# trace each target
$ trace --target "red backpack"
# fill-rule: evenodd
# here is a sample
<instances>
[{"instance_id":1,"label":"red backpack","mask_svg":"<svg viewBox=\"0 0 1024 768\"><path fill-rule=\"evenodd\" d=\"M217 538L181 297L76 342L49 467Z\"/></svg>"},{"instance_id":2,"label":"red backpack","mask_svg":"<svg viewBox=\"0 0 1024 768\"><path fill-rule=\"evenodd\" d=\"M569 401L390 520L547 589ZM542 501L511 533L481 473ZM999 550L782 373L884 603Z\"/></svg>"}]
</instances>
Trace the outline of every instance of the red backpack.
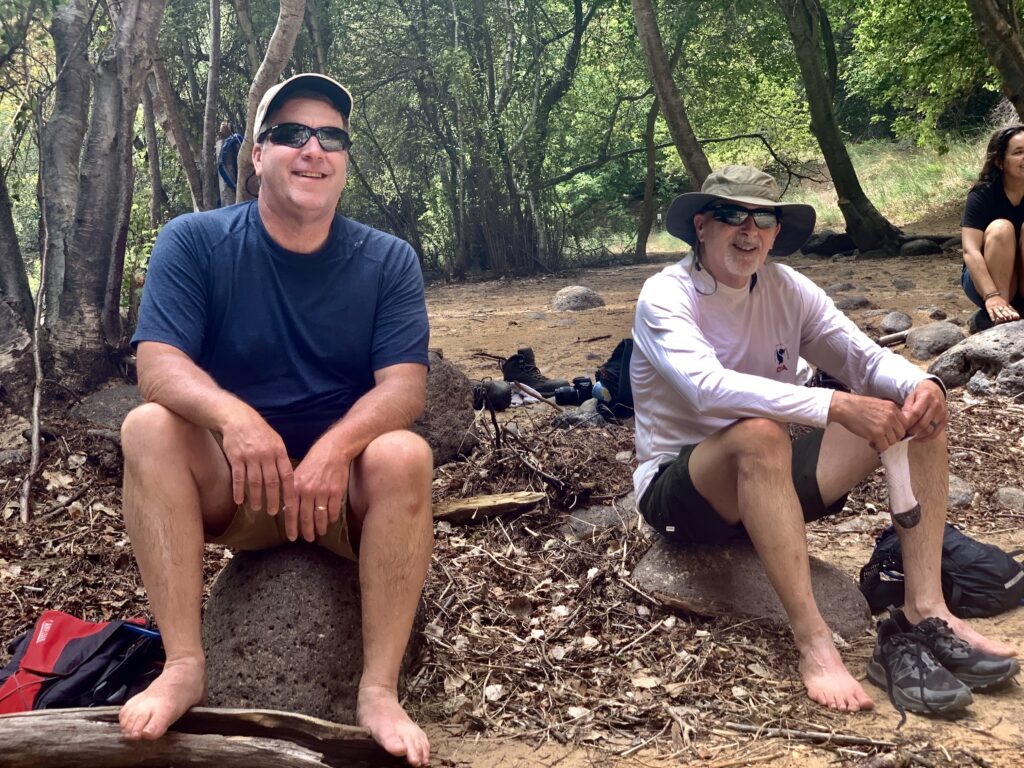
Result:
<instances>
[{"instance_id":1,"label":"red backpack","mask_svg":"<svg viewBox=\"0 0 1024 768\"><path fill-rule=\"evenodd\" d=\"M50 610L43 613L32 630L11 642L8 649L14 656L0 674L0 714L46 709L118 705L145 688L161 671L164 653L159 633L144 619L94 623L81 620L59 611Z\"/></svg>"}]
</instances>

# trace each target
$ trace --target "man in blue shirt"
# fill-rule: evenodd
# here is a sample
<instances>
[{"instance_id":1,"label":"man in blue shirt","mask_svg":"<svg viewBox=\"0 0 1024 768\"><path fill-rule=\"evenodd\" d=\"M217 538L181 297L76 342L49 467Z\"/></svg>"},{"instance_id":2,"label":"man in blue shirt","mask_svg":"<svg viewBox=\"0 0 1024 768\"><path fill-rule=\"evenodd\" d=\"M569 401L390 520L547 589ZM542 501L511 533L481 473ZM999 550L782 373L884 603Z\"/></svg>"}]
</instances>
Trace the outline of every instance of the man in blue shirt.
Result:
<instances>
[{"instance_id":1,"label":"man in blue shirt","mask_svg":"<svg viewBox=\"0 0 1024 768\"><path fill-rule=\"evenodd\" d=\"M162 230L154 248L136 336L139 388L147 403L130 413L121 429L125 459L124 512L128 531L165 645L168 660L159 679L123 707L119 721L127 738L158 739L179 716L205 698L206 676L201 640L202 558L204 540L255 550L302 537L358 561L363 613L363 669L357 701L357 719L384 748L418 766L429 761L429 741L397 701L397 676L431 557L431 448L408 429L425 404L428 329L421 273L410 245L341 216L335 211L347 177L351 96L344 87L324 75L302 74L271 88L257 109L252 159L261 187L256 201L174 219Z\"/></svg>"}]
</instances>

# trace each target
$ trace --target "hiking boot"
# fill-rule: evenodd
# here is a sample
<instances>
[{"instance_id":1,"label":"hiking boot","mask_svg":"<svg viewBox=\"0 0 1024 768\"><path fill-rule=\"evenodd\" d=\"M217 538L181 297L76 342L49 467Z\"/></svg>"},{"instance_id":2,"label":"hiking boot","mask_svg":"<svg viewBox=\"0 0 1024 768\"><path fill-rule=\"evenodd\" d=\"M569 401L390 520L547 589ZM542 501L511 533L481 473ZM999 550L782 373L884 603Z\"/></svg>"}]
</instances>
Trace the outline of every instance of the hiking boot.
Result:
<instances>
[{"instance_id":1,"label":"hiking boot","mask_svg":"<svg viewBox=\"0 0 1024 768\"><path fill-rule=\"evenodd\" d=\"M936 617L930 617L915 625L910 623L901 609L892 609L889 613L902 632L911 633L927 647L939 663L973 691L993 688L1006 682L1019 672L1019 663L1012 658L998 656L976 649L955 634L946 621Z\"/></svg>"},{"instance_id":2,"label":"hiking boot","mask_svg":"<svg viewBox=\"0 0 1024 768\"><path fill-rule=\"evenodd\" d=\"M473 406L475 410L480 410L487 406L497 412L503 411L511 405L512 397L512 386L504 381L497 381L487 378L481 381L472 381L473 397Z\"/></svg>"},{"instance_id":3,"label":"hiking boot","mask_svg":"<svg viewBox=\"0 0 1024 768\"><path fill-rule=\"evenodd\" d=\"M917 633L901 631L900 625L890 617L879 622L877 642L867 669L867 676L873 683L886 690L892 704L901 714L900 727L906 721L906 710L923 714L946 714L965 709L973 700L969 688L938 662Z\"/></svg>"},{"instance_id":4,"label":"hiking boot","mask_svg":"<svg viewBox=\"0 0 1024 768\"><path fill-rule=\"evenodd\" d=\"M968 321L968 334L972 335L979 332L993 327L993 323L986 309L982 308L977 311Z\"/></svg>"},{"instance_id":5,"label":"hiking boot","mask_svg":"<svg viewBox=\"0 0 1024 768\"><path fill-rule=\"evenodd\" d=\"M509 357L502 365L504 380L510 382L518 382L530 387L545 397L551 397L557 388L570 385L569 381L562 379L552 379L545 376L537 369L533 348L525 347L519 349L516 355Z\"/></svg>"}]
</instances>

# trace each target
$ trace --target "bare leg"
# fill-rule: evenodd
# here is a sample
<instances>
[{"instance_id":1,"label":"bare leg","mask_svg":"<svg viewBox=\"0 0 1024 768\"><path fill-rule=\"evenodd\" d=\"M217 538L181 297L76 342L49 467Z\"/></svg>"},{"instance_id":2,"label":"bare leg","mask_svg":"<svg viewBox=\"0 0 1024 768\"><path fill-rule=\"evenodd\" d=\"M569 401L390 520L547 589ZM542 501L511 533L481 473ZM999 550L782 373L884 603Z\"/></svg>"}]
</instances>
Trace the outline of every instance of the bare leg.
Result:
<instances>
[{"instance_id":1,"label":"bare leg","mask_svg":"<svg viewBox=\"0 0 1024 768\"><path fill-rule=\"evenodd\" d=\"M349 500L354 520L353 540L358 536L363 628L363 667L357 703L357 719L389 753L405 756L410 765L419 766L429 763L429 741L421 729L411 720L399 703L397 689L399 668L405 652L429 564L433 542L431 498L432 455L428 444L410 431L389 432L373 441L352 465Z\"/></svg>"},{"instance_id":2,"label":"bare leg","mask_svg":"<svg viewBox=\"0 0 1024 768\"><path fill-rule=\"evenodd\" d=\"M813 597L803 515L791 478L791 446L787 427L766 419L749 419L741 421L709 438L694 450L690 461L691 476L697 489L728 522L743 522L789 618L800 657L800 672L810 698L834 709L853 711L872 708L873 702L860 684L846 669L832 639L831 631L820 614Z\"/></svg>"},{"instance_id":3,"label":"bare leg","mask_svg":"<svg viewBox=\"0 0 1024 768\"><path fill-rule=\"evenodd\" d=\"M979 649L1002 656L1015 656L1016 650L1004 643L984 637L962 620L952 615L946 605L941 587L941 551L948 496L948 463L946 437L943 433L937 439L922 443L914 440L910 446L910 458L912 482L915 494L922 508L922 521L912 529L897 529L901 544L906 575L906 598L904 610L909 620L916 623L928 617L936 616L947 621L957 635Z\"/></svg>"},{"instance_id":4,"label":"bare leg","mask_svg":"<svg viewBox=\"0 0 1024 768\"><path fill-rule=\"evenodd\" d=\"M163 672L146 690L132 698L121 708L120 721L123 734L129 739L157 739L189 708L204 701L206 690L205 662L201 642L201 616L204 509L209 524L225 526L235 508L231 498L230 474L225 457L208 431L191 424L160 405L146 404L129 413L122 428L125 469L123 503L126 525L157 624L161 631L167 659Z\"/></svg>"},{"instance_id":5,"label":"bare leg","mask_svg":"<svg viewBox=\"0 0 1024 768\"><path fill-rule=\"evenodd\" d=\"M1006 219L996 219L985 229L982 254L988 272L1001 296L1008 302L1013 299L1019 280L1017 264L1020 257L1019 243L1013 224ZM1015 312L1009 316L991 317L994 323L1006 322L1011 319L1015 320L1019 319Z\"/></svg>"}]
</instances>

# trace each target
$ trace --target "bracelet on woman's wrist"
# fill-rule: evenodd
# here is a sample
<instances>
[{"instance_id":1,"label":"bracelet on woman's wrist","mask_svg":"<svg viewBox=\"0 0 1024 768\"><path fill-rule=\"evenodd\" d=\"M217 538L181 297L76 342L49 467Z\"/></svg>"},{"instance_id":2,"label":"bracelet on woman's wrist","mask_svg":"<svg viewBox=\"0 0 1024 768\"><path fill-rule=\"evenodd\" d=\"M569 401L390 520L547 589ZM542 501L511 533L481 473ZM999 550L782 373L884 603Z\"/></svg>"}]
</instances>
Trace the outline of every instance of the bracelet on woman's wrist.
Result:
<instances>
[{"instance_id":1,"label":"bracelet on woman's wrist","mask_svg":"<svg viewBox=\"0 0 1024 768\"><path fill-rule=\"evenodd\" d=\"M1000 291L996 290L986 294L982 299L986 301L990 298L995 297L1000 295Z\"/></svg>"}]
</instances>

